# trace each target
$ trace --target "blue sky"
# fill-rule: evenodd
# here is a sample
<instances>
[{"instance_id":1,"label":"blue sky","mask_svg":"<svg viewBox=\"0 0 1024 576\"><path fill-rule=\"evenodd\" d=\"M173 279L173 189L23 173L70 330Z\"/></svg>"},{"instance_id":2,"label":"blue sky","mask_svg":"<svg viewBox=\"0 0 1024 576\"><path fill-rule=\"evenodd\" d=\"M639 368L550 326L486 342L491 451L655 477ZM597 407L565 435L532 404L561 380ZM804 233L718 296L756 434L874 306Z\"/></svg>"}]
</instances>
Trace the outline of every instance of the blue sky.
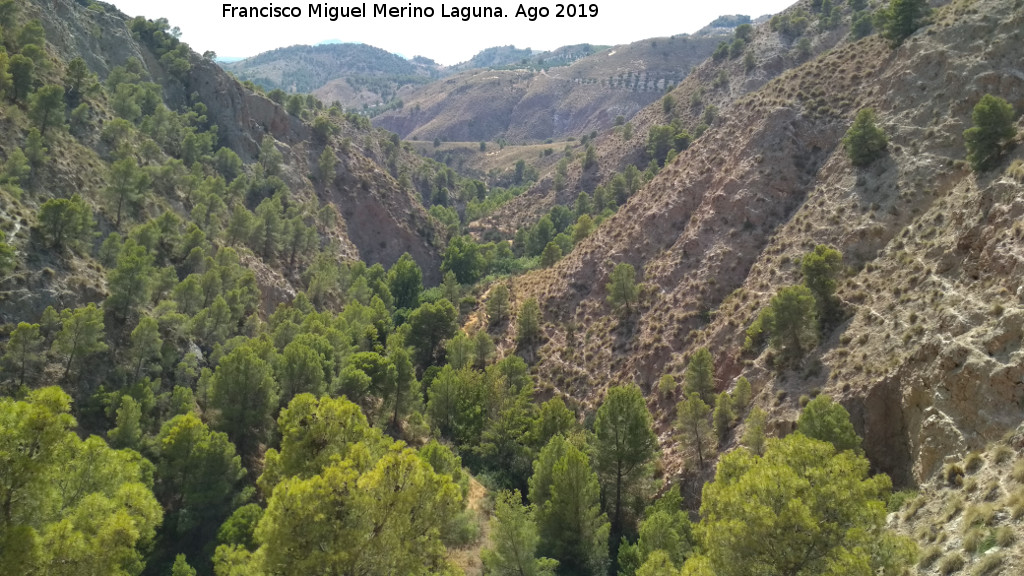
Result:
<instances>
[{"instance_id":1,"label":"blue sky","mask_svg":"<svg viewBox=\"0 0 1024 576\"><path fill-rule=\"evenodd\" d=\"M509 44L542 51L577 43L616 45L654 37L694 32L721 14L746 14L753 17L781 11L795 0L720 0L713 2L646 0L603 0L583 5L597 4L597 18L554 18L556 2L523 2L522 6L547 6L551 11L551 17L534 21L513 17L521 2L496 0L467 0L461 3L421 0L394 2L389 6L434 7L435 17L426 19L364 18L332 21L307 17L309 2L253 0L232 0L235 6L299 7L303 18L247 19L222 17L224 1L178 0L172 3L149 0L114 0L115 5L129 16L164 17L183 31L182 39L199 52L212 50L222 57L242 57L293 44L316 44L325 40L367 43L408 57L422 55L447 65L465 61L484 48ZM468 21L440 17L442 4L447 12L454 6L499 6L508 17L499 19L472 19ZM344 0L328 3L332 6L361 6L361 1ZM366 2L367 9L372 13L373 2Z\"/></svg>"}]
</instances>

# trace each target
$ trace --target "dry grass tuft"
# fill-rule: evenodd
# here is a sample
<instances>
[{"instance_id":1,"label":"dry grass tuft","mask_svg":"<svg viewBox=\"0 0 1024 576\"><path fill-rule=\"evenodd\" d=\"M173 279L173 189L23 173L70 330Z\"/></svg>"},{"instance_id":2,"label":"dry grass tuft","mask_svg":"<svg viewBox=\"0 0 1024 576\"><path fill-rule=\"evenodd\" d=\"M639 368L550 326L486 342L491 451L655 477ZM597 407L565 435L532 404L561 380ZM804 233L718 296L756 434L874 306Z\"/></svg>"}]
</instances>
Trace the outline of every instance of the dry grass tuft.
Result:
<instances>
[{"instance_id":1,"label":"dry grass tuft","mask_svg":"<svg viewBox=\"0 0 1024 576\"><path fill-rule=\"evenodd\" d=\"M918 565L922 569L928 569L942 556L942 547L938 545L931 545L923 550Z\"/></svg>"},{"instance_id":2,"label":"dry grass tuft","mask_svg":"<svg viewBox=\"0 0 1024 576\"><path fill-rule=\"evenodd\" d=\"M995 544L1003 548L1008 547L1017 541L1016 534L1012 528L1008 526L1002 526L996 529L994 537L995 539Z\"/></svg>"},{"instance_id":3,"label":"dry grass tuft","mask_svg":"<svg viewBox=\"0 0 1024 576\"><path fill-rule=\"evenodd\" d=\"M963 521L965 529L977 525L982 525L987 526L992 524L995 514L995 507L987 503L980 503L969 506L965 512Z\"/></svg>"},{"instance_id":4,"label":"dry grass tuft","mask_svg":"<svg viewBox=\"0 0 1024 576\"><path fill-rule=\"evenodd\" d=\"M983 466L984 462L982 455L978 452L973 452L965 459L964 468L968 474L972 474L978 471Z\"/></svg>"},{"instance_id":5,"label":"dry grass tuft","mask_svg":"<svg viewBox=\"0 0 1024 576\"><path fill-rule=\"evenodd\" d=\"M1015 463L1010 475L1012 479L1019 483L1024 484L1024 458L1021 458Z\"/></svg>"},{"instance_id":6,"label":"dry grass tuft","mask_svg":"<svg viewBox=\"0 0 1024 576\"><path fill-rule=\"evenodd\" d=\"M1011 165L1007 168L1006 175L1020 183L1024 184L1024 160L1018 159L1012 162Z\"/></svg>"},{"instance_id":7,"label":"dry grass tuft","mask_svg":"<svg viewBox=\"0 0 1024 576\"><path fill-rule=\"evenodd\" d=\"M995 464L1002 464L1009 460L1014 454L1013 449L1003 444L1001 444L994 449L993 460Z\"/></svg>"},{"instance_id":8,"label":"dry grass tuft","mask_svg":"<svg viewBox=\"0 0 1024 576\"><path fill-rule=\"evenodd\" d=\"M978 561L971 573L974 576L986 576L996 574L1001 566L1004 558L1002 553L993 553L984 556Z\"/></svg>"},{"instance_id":9,"label":"dry grass tuft","mask_svg":"<svg viewBox=\"0 0 1024 576\"><path fill-rule=\"evenodd\" d=\"M947 576L960 570L967 564L965 559L959 552L954 552L943 557L939 564L939 573Z\"/></svg>"}]
</instances>

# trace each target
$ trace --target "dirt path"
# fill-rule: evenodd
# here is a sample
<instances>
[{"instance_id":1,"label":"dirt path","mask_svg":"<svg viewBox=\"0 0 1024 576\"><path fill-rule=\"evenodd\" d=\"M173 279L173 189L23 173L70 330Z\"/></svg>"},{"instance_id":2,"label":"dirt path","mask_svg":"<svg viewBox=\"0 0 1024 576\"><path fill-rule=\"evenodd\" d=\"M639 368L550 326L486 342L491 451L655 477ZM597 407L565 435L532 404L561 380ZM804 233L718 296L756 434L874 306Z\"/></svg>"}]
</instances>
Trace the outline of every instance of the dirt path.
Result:
<instances>
[{"instance_id":1,"label":"dirt path","mask_svg":"<svg viewBox=\"0 0 1024 576\"><path fill-rule=\"evenodd\" d=\"M474 478L470 476L468 500L467 508L476 512L476 518L480 525L480 537L477 542L467 547L449 550L448 557L451 562L462 569L466 576L481 576L482 572L481 552L489 540L489 517L484 509L484 504L488 491Z\"/></svg>"}]
</instances>

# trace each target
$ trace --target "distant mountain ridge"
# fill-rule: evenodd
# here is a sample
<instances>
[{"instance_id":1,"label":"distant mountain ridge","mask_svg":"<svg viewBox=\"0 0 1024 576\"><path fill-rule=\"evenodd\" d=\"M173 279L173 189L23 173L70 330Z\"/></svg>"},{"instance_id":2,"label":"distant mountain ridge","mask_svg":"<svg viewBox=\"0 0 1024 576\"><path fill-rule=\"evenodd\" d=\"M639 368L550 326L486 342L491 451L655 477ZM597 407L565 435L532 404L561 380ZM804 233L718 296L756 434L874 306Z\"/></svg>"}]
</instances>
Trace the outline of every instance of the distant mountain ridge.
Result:
<instances>
[{"instance_id":1,"label":"distant mountain ridge","mask_svg":"<svg viewBox=\"0 0 1024 576\"><path fill-rule=\"evenodd\" d=\"M374 123L407 139L461 141L504 140L514 143L579 136L612 127L619 115L627 119L662 96L667 88L677 84L713 53L719 43L730 37L730 32L697 37L682 35L665 38L652 38L620 46L599 48L591 45L572 46L541 54L531 55L525 64L503 68L470 69L440 81L418 86L406 86L399 90L398 97L403 103L375 117ZM548 66L551 60L572 62L565 66Z\"/></svg>"},{"instance_id":2,"label":"distant mountain ridge","mask_svg":"<svg viewBox=\"0 0 1024 576\"><path fill-rule=\"evenodd\" d=\"M348 79L356 96L351 105L375 99L368 95L357 97L362 92L376 94L378 99L387 101L400 86L411 83L427 82L439 75L441 67L431 60L424 58L406 59L400 56L366 44L344 43L332 43L313 46L299 45L276 49L237 62L221 63L222 67L242 81L250 81L267 90L279 89L289 93L312 93L335 79Z\"/></svg>"}]
</instances>

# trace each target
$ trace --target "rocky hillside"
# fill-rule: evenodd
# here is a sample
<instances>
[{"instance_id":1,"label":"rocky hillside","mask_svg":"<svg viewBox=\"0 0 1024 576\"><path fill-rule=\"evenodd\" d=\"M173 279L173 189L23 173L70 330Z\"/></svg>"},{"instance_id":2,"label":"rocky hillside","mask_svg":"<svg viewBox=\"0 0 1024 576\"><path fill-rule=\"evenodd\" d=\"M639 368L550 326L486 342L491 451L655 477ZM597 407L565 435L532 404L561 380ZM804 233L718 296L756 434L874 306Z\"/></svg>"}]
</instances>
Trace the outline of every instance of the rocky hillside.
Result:
<instances>
[{"instance_id":1,"label":"rocky hillside","mask_svg":"<svg viewBox=\"0 0 1024 576\"><path fill-rule=\"evenodd\" d=\"M666 107L664 98L657 98L628 119L628 129L623 127L602 131L593 142L597 159L596 166L584 173L577 164L567 171L564 188L556 191L552 185L553 170L546 171L531 190L485 219L471 225L475 234L498 232L509 237L520 227L534 223L555 205L571 205L582 192L592 195L598 186L605 184L631 164L645 170L651 161L647 151L649 135L653 127L669 125L688 131L692 137L698 137L705 127L714 128L737 100L763 86L786 71L802 65L815 56L856 39L851 29L856 16L864 13L853 9L850 3L837 3L838 17L827 27L817 25L821 14L812 9L813 2L798 2L782 14L799 14L806 22L800 34L773 29L767 16L750 23L749 37L736 50L737 36L726 26L749 20L743 17L723 17L699 33L703 37L715 37L716 53L724 44L727 48L717 56L707 58L694 67L691 73L667 95L672 104Z\"/></svg>"},{"instance_id":2,"label":"rocky hillside","mask_svg":"<svg viewBox=\"0 0 1024 576\"><path fill-rule=\"evenodd\" d=\"M461 141L475 142L502 139L514 143L579 136L612 127L617 116L629 117L661 96L667 87L677 84L688 75L691 69L709 56L721 40L722 36L692 37L683 35L670 38L656 38L603 50L565 66L536 70L526 68L511 70L473 70L421 87L408 87L398 92L405 106L385 113L373 119L376 125L398 133L405 139Z\"/></svg>"},{"instance_id":3,"label":"rocky hillside","mask_svg":"<svg viewBox=\"0 0 1024 576\"><path fill-rule=\"evenodd\" d=\"M903 505L889 517L891 526L916 538L920 549L919 574L931 576L958 573L983 574L1018 574L1024 571L1024 558L1020 553L1024 532L1021 521L1024 517L1024 457L1019 456L1024 447L1024 426L986 449L969 452L961 459L951 457L939 476L924 484L917 496L908 496Z\"/></svg>"},{"instance_id":4,"label":"rocky hillside","mask_svg":"<svg viewBox=\"0 0 1024 576\"><path fill-rule=\"evenodd\" d=\"M656 178L558 264L512 282L516 301L538 297L544 316L544 343L537 352L539 375L562 391L595 403L609 384L634 379L650 392L650 402L660 413L663 445L673 452L672 408L677 398L657 400L653 387L664 373L679 378L694 350L706 345L716 360L716 389L729 390L740 375L748 378L779 433L792 429L801 396L827 392L847 406L873 465L903 485L931 480L947 459L984 446L1020 423L1024 394L1020 347L1024 315L1019 278L1023 267L1021 147L1015 146L995 169L975 173L966 165L963 131L971 125L971 110L987 92L1014 104L1020 134L1024 87L1018 48L1024 24L1024 12L1017 0L963 0L937 3L931 21L896 48L876 34L826 51L789 70L749 80L728 79L736 102L721 111L708 131L658 173ZM744 348L745 332L780 288L800 282L800 259L818 244L834 245L844 256L838 293L845 316L795 368L777 369L770 350ZM872 107L889 141L888 153L865 168L854 168L840 143L857 111ZM638 307L625 316L615 314L607 300L610 273L618 262L633 265L642 284ZM685 83L675 106L685 108L696 86ZM754 45L780 42L761 28ZM758 70L787 67L780 56Z\"/></svg>"}]
</instances>

